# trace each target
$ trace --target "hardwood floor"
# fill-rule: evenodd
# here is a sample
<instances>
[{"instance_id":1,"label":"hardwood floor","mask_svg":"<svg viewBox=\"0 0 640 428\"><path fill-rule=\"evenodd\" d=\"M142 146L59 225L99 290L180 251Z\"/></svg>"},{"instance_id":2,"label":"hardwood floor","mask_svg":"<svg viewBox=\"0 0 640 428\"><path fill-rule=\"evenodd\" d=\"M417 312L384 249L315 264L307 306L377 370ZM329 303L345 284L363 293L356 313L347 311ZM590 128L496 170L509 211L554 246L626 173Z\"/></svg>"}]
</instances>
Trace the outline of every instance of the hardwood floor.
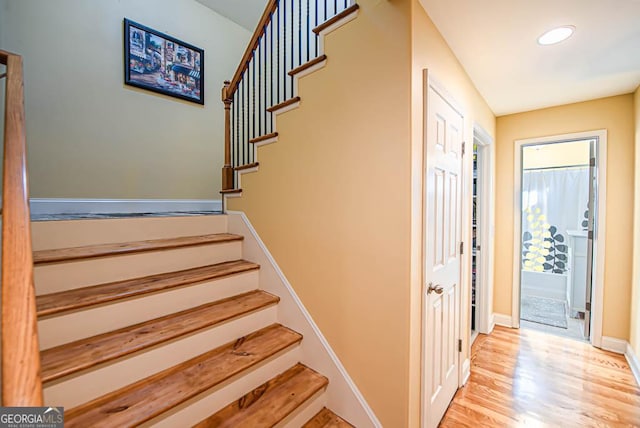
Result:
<instances>
[{"instance_id":1,"label":"hardwood floor","mask_svg":"<svg viewBox=\"0 0 640 428\"><path fill-rule=\"evenodd\" d=\"M597 349L586 343L531 330L496 327L491 335L479 335L472 349L470 380L456 394L440 425L444 427L517 427L521 426L544 427L640 427L640 392L624 356Z\"/></svg>"}]
</instances>

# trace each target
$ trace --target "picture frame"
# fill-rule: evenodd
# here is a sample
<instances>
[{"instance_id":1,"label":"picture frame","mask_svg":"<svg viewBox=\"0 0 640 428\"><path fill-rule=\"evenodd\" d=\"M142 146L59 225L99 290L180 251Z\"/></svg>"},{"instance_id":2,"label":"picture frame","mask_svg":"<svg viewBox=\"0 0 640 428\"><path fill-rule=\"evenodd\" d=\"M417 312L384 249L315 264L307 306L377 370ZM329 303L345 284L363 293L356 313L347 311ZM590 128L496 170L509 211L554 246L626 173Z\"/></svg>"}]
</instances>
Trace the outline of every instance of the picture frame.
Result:
<instances>
[{"instance_id":1,"label":"picture frame","mask_svg":"<svg viewBox=\"0 0 640 428\"><path fill-rule=\"evenodd\" d=\"M204 105L204 50L165 34L125 18L124 23L124 84Z\"/></svg>"}]
</instances>

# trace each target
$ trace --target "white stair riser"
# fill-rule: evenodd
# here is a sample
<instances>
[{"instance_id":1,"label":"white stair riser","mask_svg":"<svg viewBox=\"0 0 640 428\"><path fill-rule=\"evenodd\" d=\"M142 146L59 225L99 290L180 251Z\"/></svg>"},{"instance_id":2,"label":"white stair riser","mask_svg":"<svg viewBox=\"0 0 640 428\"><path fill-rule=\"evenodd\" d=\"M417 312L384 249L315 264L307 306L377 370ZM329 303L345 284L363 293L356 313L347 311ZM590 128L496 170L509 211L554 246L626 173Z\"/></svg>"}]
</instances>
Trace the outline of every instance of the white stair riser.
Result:
<instances>
[{"instance_id":1,"label":"white stair riser","mask_svg":"<svg viewBox=\"0 0 640 428\"><path fill-rule=\"evenodd\" d=\"M209 390L173 409L145 423L140 427L170 428L191 426L195 424L245 395L245 394L263 384L278 374L283 372L295 365L299 360L299 346L295 346L278 354L262 364L233 379L219 387Z\"/></svg>"},{"instance_id":2,"label":"white stair riser","mask_svg":"<svg viewBox=\"0 0 640 428\"><path fill-rule=\"evenodd\" d=\"M106 304L88 309L56 315L42 319L38 322L40 345L40 349L46 349L66 343L136 324L228 297L257 289L258 285L258 270L204 282L148 295L142 295L125 300Z\"/></svg>"},{"instance_id":3,"label":"white stair riser","mask_svg":"<svg viewBox=\"0 0 640 428\"><path fill-rule=\"evenodd\" d=\"M178 339L102 365L83 373L46 384L44 390L45 402L51 405L61 406L71 408L171 367L259 329L267 326L275 322L277 307L272 306L220 325L212 327Z\"/></svg>"},{"instance_id":4,"label":"white stair riser","mask_svg":"<svg viewBox=\"0 0 640 428\"><path fill-rule=\"evenodd\" d=\"M315 394L288 416L284 420L277 424L274 428L297 428L302 427L305 423L311 419L324 407L326 407L327 396L326 389L322 389Z\"/></svg>"},{"instance_id":5,"label":"white stair riser","mask_svg":"<svg viewBox=\"0 0 640 428\"><path fill-rule=\"evenodd\" d=\"M37 265L34 272L37 295L45 294L94 285L162 273L175 271L240 259L242 252L242 244L241 241L180 248L90 259L79 261Z\"/></svg>"},{"instance_id":6,"label":"white stair riser","mask_svg":"<svg viewBox=\"0 0 640 428\"><path fill-rule=\"evenodd\" d=\"M223 233L227 232L227 215L209 215L207 216L172 217L128 218L87 220L51 221L39 221L31 223L33 250L51 249L136 241L201 235L206 234Z\"/></svg>"}]
</instances>

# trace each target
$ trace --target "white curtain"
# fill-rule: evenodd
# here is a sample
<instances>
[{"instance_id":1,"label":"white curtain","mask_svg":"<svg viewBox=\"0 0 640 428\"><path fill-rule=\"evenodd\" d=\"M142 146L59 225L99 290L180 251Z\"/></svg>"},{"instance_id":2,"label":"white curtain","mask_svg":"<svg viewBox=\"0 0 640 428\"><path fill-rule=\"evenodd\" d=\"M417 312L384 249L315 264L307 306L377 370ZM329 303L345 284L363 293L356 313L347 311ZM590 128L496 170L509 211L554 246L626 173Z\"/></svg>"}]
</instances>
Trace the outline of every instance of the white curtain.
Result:
<instances>
[{"instance_id":1,"label":"white curtain","mask_svg":"<svg viewBox=\"0 0 640 428\"><path fill-rule=\"evenodd\" d=\"M578 168L564 168L533 170L527 170L523 171L522 189L523 231L526 231L527 224L526 217L527 208L533 210L540 209L540 213L544 215L548 224L556 227L558 232L562 234L567 238L567 230L583 230L582 223L584 219L584 213L588 206L589 188L589 167L580 167Z\"/></svg>"}]
</instances>

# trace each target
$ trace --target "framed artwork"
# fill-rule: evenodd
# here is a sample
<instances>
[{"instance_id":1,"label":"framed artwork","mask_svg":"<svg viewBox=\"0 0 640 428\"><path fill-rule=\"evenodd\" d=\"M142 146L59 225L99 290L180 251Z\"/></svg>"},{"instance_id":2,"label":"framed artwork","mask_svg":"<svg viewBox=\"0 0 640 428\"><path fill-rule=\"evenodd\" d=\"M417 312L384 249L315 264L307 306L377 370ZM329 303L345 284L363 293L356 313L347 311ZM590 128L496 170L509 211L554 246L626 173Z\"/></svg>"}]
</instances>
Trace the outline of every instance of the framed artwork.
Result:
<instances>
[{"instance_id":1,"label":"framed artwork","mask_svg":"<svg viewBox=\"0 0 640 428\"><path fill-rule=\"evenodd\" d=\"M200 104L204 104L204 50L124 18L124 80L125 84L190 101Z\"/></svg>"}]
</instances>

